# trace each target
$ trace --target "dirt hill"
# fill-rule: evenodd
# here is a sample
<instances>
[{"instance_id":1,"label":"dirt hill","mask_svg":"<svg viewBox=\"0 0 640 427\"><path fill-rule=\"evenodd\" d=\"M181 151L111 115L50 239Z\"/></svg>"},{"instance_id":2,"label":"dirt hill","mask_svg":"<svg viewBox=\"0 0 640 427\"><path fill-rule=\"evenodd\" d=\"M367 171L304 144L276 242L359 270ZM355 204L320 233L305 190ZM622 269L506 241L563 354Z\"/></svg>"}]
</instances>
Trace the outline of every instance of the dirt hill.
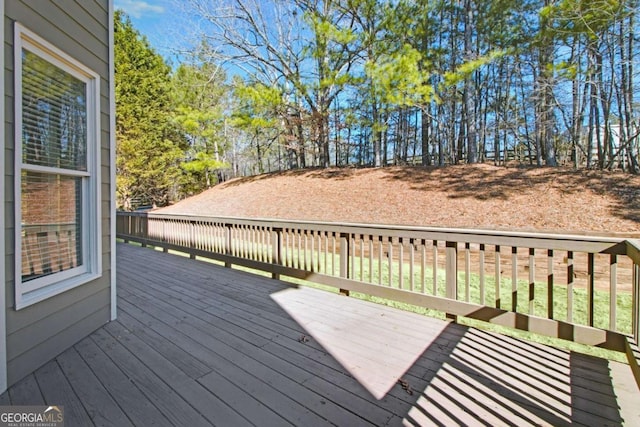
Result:
<instances>
[{"instance_id":1,"label":"dirt hill","mask_svg":"<svg viewBox=\"0 0 640 427\"><path fill-rule=\"evenodd\" d=\"M320 169L274 173L232 180L157 212L201 215L314 220L345 222L538 231L570 233L622 234L640 237L640 177L621 173L543 168L507 168L484 165L466 165L441 168L397 167L377 169L368 168Z\"/></svg>"}]
</instances>

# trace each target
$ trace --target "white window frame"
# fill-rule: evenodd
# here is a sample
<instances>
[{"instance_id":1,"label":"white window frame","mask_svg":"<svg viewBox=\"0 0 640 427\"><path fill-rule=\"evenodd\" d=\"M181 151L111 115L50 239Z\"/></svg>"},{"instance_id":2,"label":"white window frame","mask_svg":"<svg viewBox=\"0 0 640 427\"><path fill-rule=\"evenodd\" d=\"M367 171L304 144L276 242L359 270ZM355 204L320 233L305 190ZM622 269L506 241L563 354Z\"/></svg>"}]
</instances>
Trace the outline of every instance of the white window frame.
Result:
<instances>
[{"instance_id":1,"label":"white window frame","mask_svg":"<svg viewBox=\"0 0 640 427\"><path fill-rule=\"evenodd\" d=\"M100 167L99 156L101 147L100 138L100 78L98 74L61 50L51 44L17 22L14 25L15 138L15 305L17 310L28 306L98 278L102 274L101 257ZM22 164L22 49L28 50L86 84L87 114L87 171L73 171L51 167ZM22 282L22 210L21 204L22 192L21 183L23 171L43 172L70 177L82 177L82 255L83 265L78 267Z\"/></svg>"}]
</instances>

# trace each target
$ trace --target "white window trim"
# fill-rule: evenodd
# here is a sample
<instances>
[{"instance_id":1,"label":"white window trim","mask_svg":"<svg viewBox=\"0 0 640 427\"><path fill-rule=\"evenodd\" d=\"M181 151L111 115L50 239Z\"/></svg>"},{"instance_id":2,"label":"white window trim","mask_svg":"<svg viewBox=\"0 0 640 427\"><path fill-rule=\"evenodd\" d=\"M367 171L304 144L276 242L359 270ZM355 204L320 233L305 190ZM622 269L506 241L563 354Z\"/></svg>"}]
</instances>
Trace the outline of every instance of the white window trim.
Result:
<instances>
[{"instance_id":1,"label":"white window trim","mask_svg":"<svg viewBox=\"0 0 640 427\"><path fill-rule=\"evenodd\" d=\"M7 376L7 354L6 337L7 333L6 322L6 291L7 281L5 259L5 248L3 243L0 246L0 349L0 394L4 392L7 388L8 381ZM4 51L4 16L5 4L4 0L0 0L0 10L2 18L0 22L0 40L3 47L0 50L0 72L2 76L0 88L0 134L3 142L0 148L0 162L2 173L0 177L0 200L5 200L5 193L4 189L5 179L5 164L4 159L5 145L5 110L4 106L5 98L4 84L6 75L5 70ZM4 243L5 231L5 215L4 206L0 210L0 238Z\"/></svg>"},{"instance_id":2,"label":"white window trim","mask_svg":"<svg viewBox=\"0 0 640 427\"><path fill-rule=\"evenodd\" d=\"M115 91L115 67L114 44L114 4L113 0L109 0L108 10L109 22L109 124L110 156L110 243L110 268L111 290L111 320L116 320L117 316L116 262L116 204L115 200L116 188L116 118Z\"/></svg>"},{"instance_id":3,"label":"white window trim","mask_svg":"<svg viewBox=\"0 0 640 427\"><path fill-rule=\"evenodd\" d=\"M15 308L18 310L98 278L102 274L101 251L102 242L101 235L100 151L100 78L98 74L23 26L16 22L14 28L15 136L15 244ZM87 172L81 172L31 165L22 165L22 51L23 47L87 84ZM87 196L83 201L82 236L83 266L35 279L24 284L21 280L22 274L22 228L20 224L21 218L21 170L47 171L67 176L88 176L87 185L90 186L82 191Z\"/></svg>"}]
</instances>

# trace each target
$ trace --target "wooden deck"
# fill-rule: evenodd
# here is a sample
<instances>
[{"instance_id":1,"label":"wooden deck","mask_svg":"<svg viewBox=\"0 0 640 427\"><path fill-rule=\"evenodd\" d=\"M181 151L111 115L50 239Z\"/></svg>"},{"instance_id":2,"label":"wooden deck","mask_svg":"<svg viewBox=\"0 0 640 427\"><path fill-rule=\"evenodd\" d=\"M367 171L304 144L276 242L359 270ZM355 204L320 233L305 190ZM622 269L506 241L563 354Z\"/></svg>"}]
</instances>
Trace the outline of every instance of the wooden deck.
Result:
<instances>
[{"instance_id":1,"label":"wooden deck","mask_svg":"<svg viewBox=\"0 0 640 427\"><path fill-rule=\"evenodd\" d=\"M47 404L64 405L67 425L135 425L221 426L408 425L640 425L640 395L627 365L537 345L318 290L303 288L198 261L119 243L117 256L118 266L119 317L36 371L0 396L0 405Z\"/></svg>"}]
</instances>

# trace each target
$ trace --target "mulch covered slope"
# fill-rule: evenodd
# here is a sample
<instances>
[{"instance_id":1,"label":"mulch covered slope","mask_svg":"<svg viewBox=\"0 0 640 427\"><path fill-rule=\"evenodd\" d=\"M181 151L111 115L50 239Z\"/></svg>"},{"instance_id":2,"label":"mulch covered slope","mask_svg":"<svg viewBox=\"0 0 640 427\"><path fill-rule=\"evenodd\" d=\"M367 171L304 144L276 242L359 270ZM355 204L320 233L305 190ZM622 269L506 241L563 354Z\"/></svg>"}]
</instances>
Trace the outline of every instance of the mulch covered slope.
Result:
<instances>
[{"instance_id":1,"label":"mulch covered slope","mask_svg":"<svg viewBox=\"0 0 640 427\"><path fill-rule=\"evenodd\" d=\"M421 168L415 167L316 169L275 173L235 179L218 185L200 194L158 211L164 213L221 216L314 220L340 222L389 224L574 233L640 235L640 177L616 172L585 171L557 168L498 167L487 165L466 165L441 168Z\"/></svg>"}]
</instances>

